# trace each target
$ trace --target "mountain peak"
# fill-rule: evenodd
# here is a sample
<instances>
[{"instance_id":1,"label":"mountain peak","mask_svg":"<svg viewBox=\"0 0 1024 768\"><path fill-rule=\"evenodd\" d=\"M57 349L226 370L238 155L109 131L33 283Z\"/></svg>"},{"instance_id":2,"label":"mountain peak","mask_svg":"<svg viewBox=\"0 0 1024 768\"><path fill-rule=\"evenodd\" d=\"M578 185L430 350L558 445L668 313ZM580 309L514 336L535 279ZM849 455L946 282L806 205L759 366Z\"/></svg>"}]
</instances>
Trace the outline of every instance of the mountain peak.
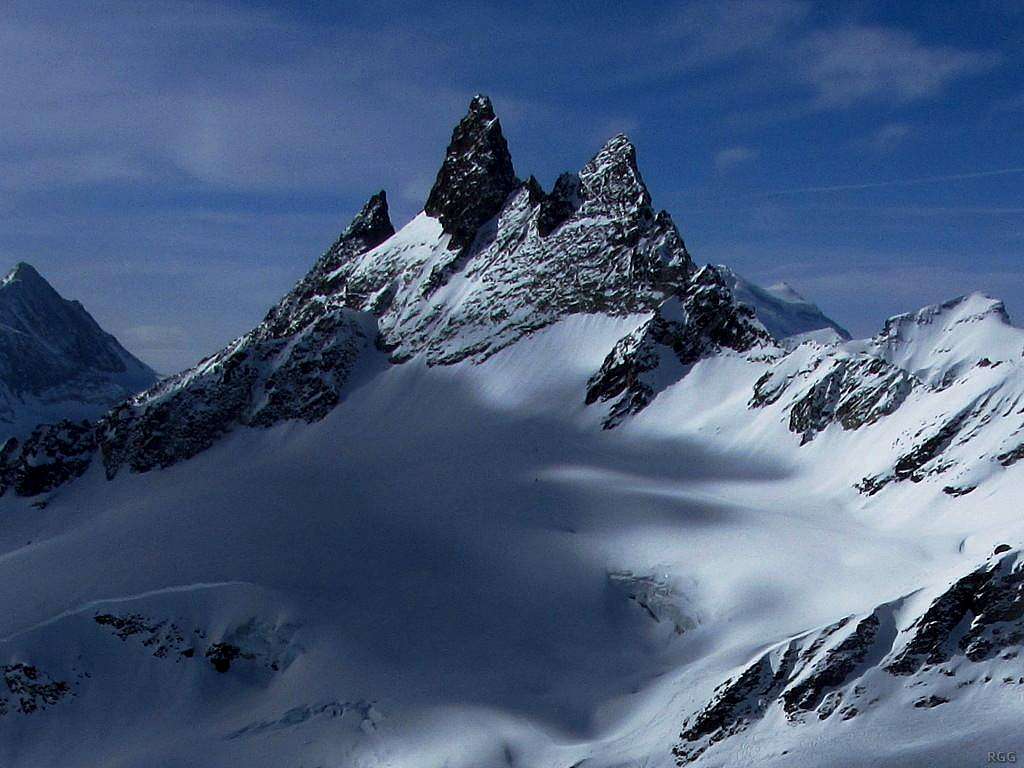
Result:
<instances>
[{"instance_id":1,"label":"mountain peak","mask_svg":"<svg viewBox=\"0 0 1024 768\"><path fill-rule=\"evenodd\" d=\"M155 373L123 348L116 339L101 328L78 301L64 299L30 263L18 262L0 282L0 437L26 430L42 421L95 416L122 398L151 385L156 379Z\"/></svg>"},{"instance_id":2,"label":"mountain peak","mask_svg":"<svg viewBox=\"0 0 1024 768\"><path fill-rule=\"evenodd\" d=\"M18 262L7 274L0 283L0 286L6 286L13 283L20 283L29 286L34 286L47 289L53 291L52 287L33 266L25 262Z\"/></svg>"},{"instance_id":3,"label":"mountain peak","mask_svg":"<svg viewBox=\"0 0 1024 768\"><path fill-rule=\"evenodd\" d=\"M340 240L355 238L361 238L376 244L390 237L395 231L389 215L389 209L385 190L382 190L371 196L341 235Z\"/></svg>"},{"instance_id":4,"label":"mountain peak","mask_svg":"<svg viewBox=\"0 0 1024 768\"><path fill-rule=\"evenodd\" d=\"M767 288L753 283L723 264L715 267L727 282L737 300L753 308L758 318L777 340L804 336L805 334L832 328L841 340L850 340L849 332L828 316L815 304L808 301L787 282L779 282Z\"/></svg>"},{"instance_id":5,"label":"mountain peak","mask_svg":"<svg viewBox=\"0 0 1024 768\"><path fill-rule=\"evenodd\" d=\"M648 208L651 203L651 198L638 168L635 146L625 134L620 133L609 139L599 152L586 164L579 174L582 197L596 202L634 209Z\"/></svg>"},{"instance_id":6,"label":"mountain peak","mask_svg":"<svg viewBox=\"0 0 1024 768\"><path fill-rule=\"evenodd\" d=\"M1012 326L1011 320L1002 300L981 292L974 292L940 303L926 306L916 311L892 316L885 323L881 336L892 341L906 335L908 329L918 326L932 326L939 324L946 333L956 326L984 321L991 321L999 325Z\"/></svg>"},{"instance_id":7,"label":"mountain peak","mask_svg":"<svg viewBox=\"0 0 1024 768\"><path fill-rule=\"evenodd\" d=\"M520 186L500 123L488 98L477 94L471 101L466 115L455 128L443 162L423 210L441 222L444 232L451 236L450 243L453 250L462 250L470 245L479 227L498 213L510 193Z\"/></svg>"},{"instance_id":8,"label":"mountain peak","mask_svg":"<svg viewBox=\"0 0 1024 768\"><path fill-rule=\"evenodd\" d=\"M1024 350L1024 330L1013 326L1004 304L1001 300L980 292L976 292L887 319L881 333L865 343L876 354L910 372L928 384L944 385L961 375L982 360L997 361L1019 360Z\"/></svg>"},{"instance_id":9,"label":"mountain peak","mask_svg":"<svg viewBox=\"0 0 1024 768\"><path fill-rule=\"evenodd\" d=\"M474 95L470 102L469 109L469 114L479 114L482 118L490 120L496 118L491 101L488 96L479 93Z\"/></svg>"}]
</instances>

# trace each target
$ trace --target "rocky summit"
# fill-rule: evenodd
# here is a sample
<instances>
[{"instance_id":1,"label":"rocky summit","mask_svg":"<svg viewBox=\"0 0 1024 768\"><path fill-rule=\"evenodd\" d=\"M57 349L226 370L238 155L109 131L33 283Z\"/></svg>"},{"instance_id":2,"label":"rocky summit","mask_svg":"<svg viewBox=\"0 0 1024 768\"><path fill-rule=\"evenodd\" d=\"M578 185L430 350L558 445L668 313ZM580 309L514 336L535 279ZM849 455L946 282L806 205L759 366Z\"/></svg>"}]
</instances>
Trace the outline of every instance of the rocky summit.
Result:
<instances>
[{"instance_id":1,"label":"rocky summit","mask_svg":"<svg viewBox=\"0 0 1024 768\"><path fill-rule=\"evenodd\" d=\"M0 284L0 316L7 334L5 385L13 397L39 397L72 381L135 381L98 412L36 422L0 449L0 578L0 766L103 765L588 766L963 766L1015 750L1023 685L1024 334L997 298L976 292L888 319L871 338L857 339L789 284L760 287L724 265L698 264L668 212L656 208L641 172L647 160L624 134L611 137L580 170L561 173L548 188L533 176L520 180L492 103L477 95L457 125L423 211L396 229L380 190L256 327L187 370L158 380L24 264Z\"/></svg>"},{"instance_id":2,"label":"rocky summit","mask_svg":"<svg viewBox=\"0 0 1024 768\"><path fill-rule=\"evenodd\" d=\"M438 219L445 233L449 235L451 248L460 250L470 245L480 226L498 214L510 194L522 184L515 175L511 156L498 119L488 98L478 94L470 103L468 114L456 126L442 165L424 207L425 213Z\"/></svg>"}]
</instances>

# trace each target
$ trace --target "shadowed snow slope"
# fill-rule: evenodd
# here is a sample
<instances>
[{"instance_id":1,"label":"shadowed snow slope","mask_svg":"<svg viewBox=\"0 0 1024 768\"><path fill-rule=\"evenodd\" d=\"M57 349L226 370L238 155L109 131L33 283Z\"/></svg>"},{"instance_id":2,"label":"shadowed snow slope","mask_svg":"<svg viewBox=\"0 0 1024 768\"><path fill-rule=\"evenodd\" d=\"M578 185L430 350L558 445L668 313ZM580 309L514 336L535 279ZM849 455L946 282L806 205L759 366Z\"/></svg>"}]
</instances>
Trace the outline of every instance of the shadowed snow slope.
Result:
<instances>
[{"instance_id":1,"label":"shadowed snow slope","mask_svg":"<svg viewBox=\"0 0 1024 768\"><path fill-rule=\"evenodd\" d=\"M93 424L48 426L0 459L0 766L547 766L963 766L1015 748L1024 682L1024 606L1020 499L1024 497L1024 336L994 299L974 295L891 319L872 340L844 341L835 325L792 294L753 288L723 267L695 267L668 215L654 213L629 140L614 137L580 173L563 175L550 193L516 178L489 101L477 97L454 135L427 212L394 233L383 192L373 196L331 249L255 329L196 366L117 406Z\"/></svg>"}]
</instances>

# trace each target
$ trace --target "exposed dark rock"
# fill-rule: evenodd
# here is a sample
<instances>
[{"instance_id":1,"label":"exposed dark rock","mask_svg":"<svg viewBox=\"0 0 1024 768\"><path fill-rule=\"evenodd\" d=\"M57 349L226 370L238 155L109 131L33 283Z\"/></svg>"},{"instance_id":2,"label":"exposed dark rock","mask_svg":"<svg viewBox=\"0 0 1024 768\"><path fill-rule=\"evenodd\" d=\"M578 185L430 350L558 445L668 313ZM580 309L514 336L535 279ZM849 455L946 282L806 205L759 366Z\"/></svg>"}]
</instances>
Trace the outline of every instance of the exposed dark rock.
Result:
<instances>
[{"instance_id":1,"label":"exposed dark rock","mask_svg":"<svg viewBox=\"0 0 1024 768\"><path fill-rule=\"evenodd\" d=\"M254 658L253 654L243 652L238 646L223 642L211 645L206 651L205 656L219 673L225 673L230 669L232 662L239 658L248 659Z\"/></svg>"},{"instance_id":2,"label":"exposed dark rock","mask_svg":"<svg viewBox=\"0 0 1024 768\"><path fill-rule=\"evenodd\" d=\"M830 371L810 388L806 395L791 407L789 427L792 432L801 435L801 442L806 443L831 423L838 423L846 430L855 430L894 412L905 400L914 386L913 378L904 371L876 358L865 356L856 359L848 358L838 360Z\"/></svg>"},{"instance_id":3,"label":"exposed dark rock","mask_svg":"<svg viewBox=\"0 0 1024 768\"><path fill-rule=\"evenodd\" d=\"M344 296L347 304L362 299L359 282L342 275L335 277L334 273L357 257L381 244L394 234L394 228L390 219L386 193L382 190L371 197L329 250L321 256L310 271L279 303L268 312L263 322L267 338L287 338L323 318L326 308L324 302L314 301L319 297L334 297L339 294Z\"/></svg>"},{"instance_id":4,"label":"exposed dark rock","mask_svg":"<svg viewBox=\"0 0 1024 768\"><path fill-rule=\"evenodd\" d=\"M1014 448L997 456L997 459L1005 468L1013 465L1022 459L1024 459L1024 442Z\"/></svg>"},{"instance_id":5,"label":"exposed dark rock","mask_svg":"<svg viewBox=\"0 0 1024 768\"><path fill-rule=\"evenodd\" d=\"M137 637L144 647L152 649L152 656L165 659L173 654L180 658L191 658L194 654L194 649L190 647L181 628L176 624L168 620L155 621L139 614L118 615L108 614L97 614L93 619L99 626L110 628L123 643L131 637Z\"/></svg>"},{"instance_id":6,"label":"exposed dark rock","mask_svg":"<svg viewBox=\"0 0 1024 768\"><path fill-rule=\"evenodd\" d=\"M468 113L455 128L443 162L424 208L426 213L439 219L446 233L450 234L452 250L462 250L471 244L480 226L498 214L509 195L522 184L515 173L506 141L489 99L478 94L471 101Z\"/></svg>"},{"instance_id":7,"label":"exposed dark rock","mask_svg":"<svg viewBox=\"0 0 1024 768\"><path fill-rule=\"evenodd\" d=\"M936 599L910 629L914 633L901 652L886 669L894 675L908 675L917 671L925 664L934 665L946 662L956 653L961 653L972 662L994 657L1003 649L1024 643L1024 571L1014 554L1008 554L996 563L987 564L956 581ZM971 623L958 638L956 633L966 618Z\"/></svg>"},{"instance_id":8,"label":"exposed dark rock","mask_svg":"<svg viewBox=\"0 0 1024 768\"><path fill-rule=\"evenodd\" d=\"M891 472L865 478L855 487L867 495L873 495L890 483L907 480L918 483L929 474L943 471L946 467L942 465L934 465L929 472L925 467L934 461L950 446L965 424L975 413L974 408L967 408L948 420L928 438L916 444L913 448L898 459Z\"/></svg>"},{"instance_id":9,"label":"exposed dark rock","mask_svg":"<svg viewBox=\"0 0 1024 768\"><path fill-rule=\"evenodd\" d=\"M935 695L929 695L931 696L921 698L915 701L913 706L916 708L932 708L949 702L948 698Z\"/></svg>"},{"instance_id":10,"label":"exposed dark rock","mask_svg":"<svg viewBox=\"0 0 1024 768\"><path fill-rule=\"evenodd\" d=\"M788 718L792 720L801 713L816 709L830 690L844 684L863 661L874 643L879 631L880 621L876 615L872 614L861 620L850 634L834 647L828 650L824 656L813 668L809 674L782 694L783 706ZM824 718L832 712L839 703L837 699Z\"/></svg>"},{"instance_id":11,"label":"exposed dark rock","mask_svg":"<svg viewBox=\"0 0 1024 768\"><path fill-rule=\"evenodd\" d=\"M524 337L572 314L587 313L622 315L650 311L685 285L694 267L670 215L654 211L636 164L636 150L623 135L610 140L577 175L564 175L548 196L533 179L513 189L482 227L473 247L440 252L431 241L403 240L374 251L372 257L354 259L340 268L333 279L345 288L337 297L346 307L373 313L379 317L378 345L399 363L421 354L429 364L452 364L468 359L479 362ZM443 289L459 279L457 302ZM429 222L416 225L429 232Z\"/></svg>"},{"instance_id":12,"label":"exposed dark rock","mask_svg":"<svg viewBox=\"0 0 1024 768\"><path fill-rule=\"evenodd\" d=\"M93 426L87 422L63 421L57 424L38 426L22 443L11 437L0 449L0 496L10 488L19 496L32 496L47 492L83 474L90 464L97 445L96 433Z\"/></svg>"},{"instance_id":13,"label":"exposed dark rock","mask_svg":"<svg viewBox=\"0 0 1024 768\"><path fill-rule=\"evenodd\" d=\"M976 489L976 486L943 486L943 492L948 495L955 497L959 497L970 493Z\"/></svg>"},{"instance_id":14,"label":"exposed dark rock","mask_svg":"<svg viewBox=\"0 0 1024 768\"><path fill-rule=\"evenodd\" d=\"M576 174L564 173L556 181L551 193L540 198L537 219L537 228L540 235L545 237L559 227L574 214L580 203L578 192L580 184L579 178Z\"/></svg>"},{"instance_id":15,"label":"exposed dark rock","mask_svg":"<svg viewBox=\"0 0 1024 768\"><path fill-rule=\"evenodd\" d=\"M773 669L770 656L766 654L751 665L734 680L728 680L719 686L710 702L691 718L684 722L679 744L672 750L678 765L686 765L698 759L710 746L744 731L754 722L762 718L769 705L784 685L796 665L798 652L796 648L790 647L781 656L777 670Z\"/></svg>"},{"instance_id":16,"label":"exposed dark rock","mask_svg":"<svg viewBox=\"0 0 1024 768\"><path fill-rule=\"evenodd\" d=\"M653 317L633 332L619 340L605 359L599 371L588 381L586 404L615 400L604 423L606 428L614 427L627 416L638 412L648 405L657 392L658 385L649 375L663 367L668 357L679 369L673 379L671 372L659 371L660 377L674 380L680 378L688 367L702 358L726 348L744 352L757 345L770 345L773 341L756 320L752 309L733 301L731 292L716 269L709 266L698 270L681 296L670 298L656 310Z\"/></svg>"},{"instance_id":17,"label":"exposed dark rock","mask_svg":"<svg viewBox=\"0 0 1024 768\"><path fill-rule=\"evenodd\" d=\"M800 395L795 396L790 409L789 430L801 436L801 444L807 443L831 424L838 423L846 430L856 430L894 412L901 406L917 383L910 374L876 357L864 354L851 357L838 357L828 354L815 359L809 369L787 376L782 368L769 370L756 382L749 407L764 407L778 402L784 394L804 385L809 379L812 383Z\"/></svg>"},{"instance_id":18,"label":"exposed dark rock","mask_svg":"<svg viewBox=\"0 0 1024 768\"><path fill-rule=\"evenodd\" d=\"M9 692L16 700L15 711L24 714L30 714L54 705L67 696L72 694L71 687L67 682L54 680L34 666L22 663L0 666L0 673ZM8 714L11 702L7 696L0 696L0 716Z\"/></svg>"},{"instance_id":19,"label":"exposed dark rock","mask_svg":"<svg viewBox=\"0 0 1024 768\"><path fill-rule=\"evenodd\" d=\"M1024 641L1024 565L1014 550L995 562L989 562L953 582L902 634L910 636L902 645L898 641L900 633L892 620L894 606L904 605L903 601L882 606L859 620L851 631L836 644L837 635L851 623L849 618L791 640L764 653L737 678L724 681L707 705L686 721L674 753L680 765L692 762L715 744L751 728L777 703L793 726L827 719L837 712L843 721L878 703L890 685L884 685L869 699L869 691L876 685L878 669L908 680L906 688L928 685L932 673L954 678L965 662L994 660L1004 664L1016 658ZM920 697L913 706L927 710L948 702L949 697L934 695ZM1003 678L1005 685L1024 680L1013 666ZM957 683L958 690L975 683L973 678ZM985 675L980 682L990 682L993 675Z\"/></svg>"},{"instance_id":20,"label":"exposed dark rock","mask_svg":"<svg viewBox=\"0 0 1024 768\"><path fill-rule=\"evenodd\" d=\"M364 252L377 246L393 233L384 192L374 195L329 251L317 263L307 276L277 305L255 329L195 367L162 382L147 393L112 410L100 424L100 444L108 477L114 476L124 464L139 472L171 465L200 453L237 425L266 427L288 419L315 421L324 417L340 401L340 393L361 351L372 343L371 320L344 307L350 284L332 273Z\"/></svg>"}]
</instances>

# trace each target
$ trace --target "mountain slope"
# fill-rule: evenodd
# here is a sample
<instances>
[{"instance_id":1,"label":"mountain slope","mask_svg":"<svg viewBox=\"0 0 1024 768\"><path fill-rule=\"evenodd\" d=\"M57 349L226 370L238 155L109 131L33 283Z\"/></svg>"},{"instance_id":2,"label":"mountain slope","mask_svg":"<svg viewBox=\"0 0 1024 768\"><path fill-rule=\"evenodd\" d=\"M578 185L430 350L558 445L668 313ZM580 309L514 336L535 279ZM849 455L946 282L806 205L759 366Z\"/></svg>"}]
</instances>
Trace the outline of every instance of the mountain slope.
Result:
<instances>
[{"instance_id":1,"label":"mountain slope","mask_svg":"<svg viewBox=\"0 0 1024 768\"><path fill-rule=\"evenodd\" d=\"M629 140L616 136L579 173L562 175L550 192L517 179L490 102L477 97L455 132L425 212L394 233L383 193L373 196L341 237L256 328L207 360L114 408L93 425L52 425L0 458L0 672L0 765L494 766L965 765L984 752L1013 750L1020 713L1024 601L1020 587L1024 336L995 301L974 295L892 319L874 339L787 338L725 267L695 266L668 214L654 212Z\"/></svg>"},{"instance_id":2,"label":"mountain slope","mask_svg":"<svg viewBox=\"0 0 1024 768\"><path fill-rule=\"evenodd\" d=\"M102 330L80 303L62 298L32 266L20 262L0 282L0 424L7 436L22 435L39 423L65 418L79 419L95 417L126 396L146 388L156 380L155 373L125 350L114 337Z\"/></svg>"}]
</instances>

